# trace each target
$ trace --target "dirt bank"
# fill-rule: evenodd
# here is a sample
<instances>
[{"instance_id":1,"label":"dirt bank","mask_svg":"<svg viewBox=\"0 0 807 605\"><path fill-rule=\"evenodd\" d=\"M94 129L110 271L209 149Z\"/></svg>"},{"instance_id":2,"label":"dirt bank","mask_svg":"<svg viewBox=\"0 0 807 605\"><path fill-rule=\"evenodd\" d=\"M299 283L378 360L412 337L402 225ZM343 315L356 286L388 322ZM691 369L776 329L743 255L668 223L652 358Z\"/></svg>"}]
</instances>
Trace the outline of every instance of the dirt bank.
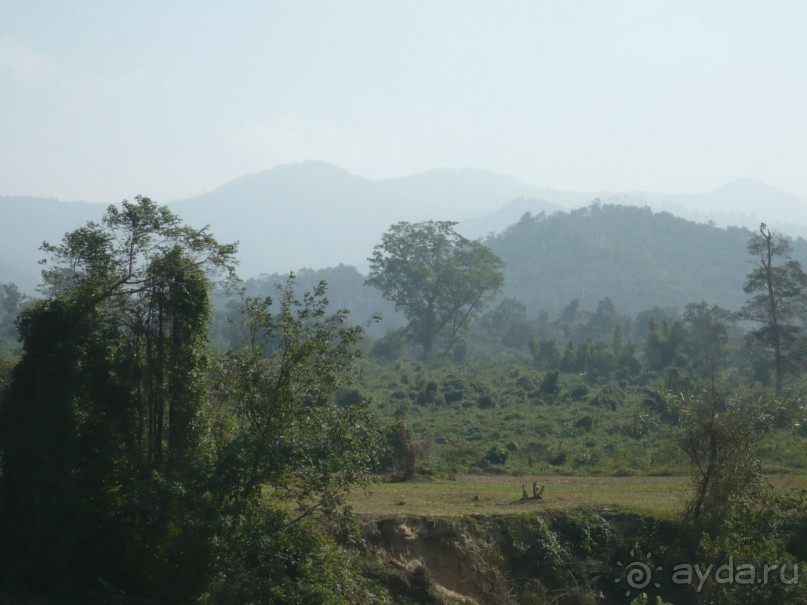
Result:
<instances>
[{"instance_id":1,"label":"dirt bank","mask_svg":"<svg viewBox=\"0 0 807 605\"><path fill-rule=\"evenodd\" d=\"M389 587L396 603L420 603L520 605L536 605L546 603L627 603L624 579L625 564L632 561L631 550L639 549L644 556L655 548L659 553L675 539L676 527L672 522L627 513L571 512L554 511L517 516L475 516L458 519L432 519L424 517L364 518L363 536L378 564L375 574Z\"/></svg>"}]
</instances>

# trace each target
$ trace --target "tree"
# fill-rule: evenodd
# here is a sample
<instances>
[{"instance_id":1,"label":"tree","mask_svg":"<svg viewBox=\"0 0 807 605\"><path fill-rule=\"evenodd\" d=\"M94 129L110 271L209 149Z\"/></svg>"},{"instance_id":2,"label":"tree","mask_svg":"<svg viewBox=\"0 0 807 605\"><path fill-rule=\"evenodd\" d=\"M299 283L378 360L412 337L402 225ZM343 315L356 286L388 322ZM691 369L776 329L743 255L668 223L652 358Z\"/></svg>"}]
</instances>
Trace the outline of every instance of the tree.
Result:
<instances>
[{"instance_id":1,"label":"tree","mask_svg":"<svg viewBox=\"0 0 807 605\"><path fill-rule=\"evenodd\" d=\"M615 327L619 325L620 320L612 301L608 296L599 301L596 311L591 316L588 321L587 330L588 337L594 340L608 340L613 334Z\"/></svg>"},{"instance_id":2,"label":"tree","mask_svg":"<svg viewBox=\"0 0 807 605\"><path fill-rule=\"evenodd\" d=\"M483 324L498 341L505 346L523 350L528 347L530 339L534 330L534 325L527 319L526 306L522 301L508 297L504 297L495 308L489 311L480 319L479 324Z\"/></svg>"},{"instance_id":3,"label":"tree","mask_svg":"<svg viewBox=\"0 0 807 605\"><path fill-rule=\"evenodd\" d=\"M741 399L713 388L700 397L684 403L681 410L683 418L679 444L691 462L694 474L695 492L686 512L686 521L697 529L712 532L717 531L736 503L759 492L764 486L757 450L762 439L772 426L772 415L768 413L768 401L749 398Z\"/></svg>"},{"instance_id":4,"label":"tree","mask_svg":"<svg viewBox=\"0 0 807 605\"><path fill-rule=\"evenodd\" d=\"M362 397L350 402L338 402L334 393L352 383L352 363L359 355L364 326L348 326L346 309L328 315L324 282L298 300L293 277L278 289L277 299L246 299L244 306L247 343L221 357L214 372L215 400L223 426L233 427L223 441L213 478L224 531L216 557L222 567L209 592L213 602L243 603L330 602L364 602L360 594L345 594L350 569L310 565L324 555L323 528L315 523L317 515L332 521L346 491L369 482L377 467L386 431Z\"/></svg>"},{"instance_id":5,"label":"tree","mask_svg":"<svg viewBox=\"0 0 807 605\"><path fill-rule=\"evenodd\" d=\"M307 513L324 508L332 508L346 489L368 479L375 460L373 453L379 446L381 433L364 400L342 406L335 404L334 393L352 382L351 365L358 356L364 326L347 326L348 311L342 310L328 315L324 281L299 301L294 294L293 276L278 291L277 304L270 298L245 300L244 313L250 338L248 344L223 356L217 382L218 403L231 410L239 425L239 432L228 445L230 451L225 458L243 463L230 486L239 485L233 501L242 503L258 497L263 488L272 487L272 498L292 500Z\"/></svg>"},{"instance_id":6,"label":"tree","mask_svg":"<svg viewBox=\"0 0 807 605\"><path fill-rule=\"evenodd\" d=\"M327 315L324 283L298 301L290 284L281 290L276 307L268 300L246 300L246 345L219 359L208 350L209 291L217 272L231 275L234 246L220 245L205 231L183 226L175 215L144 197L109 209L103 220L67 234L59 245L45 244L53 263L44 273L50 296L23 312L18 323L24 351L0 400L0 560L0 601L26 602L49 596L72 602L249 603L380 602L366 590L346 555L312 519L323 512L331 527L348 528L347 517L334 514L346 489L369 480L385 433L363 402L338 402L334 392L349 381L363 327L345 325L347 311Z\"/></svg>"},{"instance_id":7,"label":"tree","mask_svg":"<svg viewBox=\"0 0 807 605\"><path fill-rule=\"evenodd\" d=\"M757 234L750 239L747 246L748 251L756 260L756 266L746 277L744 291L751 296L742 309L742 314L746 318L762 325L751 333L751 339L758 346L763 358L773 366L775 377L775 390L777 397L782 395L784 375L797 367L803 353L802 338L803 328L797 322L807 316L807 275L798 262L790 258L790 249L788 241L778 236L762 223Z\"/></svg>"},{"instance_id":8,"label":"tree","mask_svg":"<svg viewBox=\"0 0 807 605\"><path fill-rule=\"evenodd\" d=\"M500 289L504 282L502 261L481 243L466 239L454 231L455 221L429 221L418 223L400 222L394 225L383 236L370 259L370 273L366 283L379 289L408 319L408 336L422 347L425 357L430 358L436 339L443 341L447 354L474 317Z\"/></svg>"},{"instance_id":9,"label":"tree","mask_svg":"<svg viewBox=\"0 0 807 605\"><path fill-rule=\"evenodd\" d=\"M22 591L67 595L99 589L98 583L133 595L146 587L161 600L184 601L206 579L208 564L203 546L213 528L205 523L203 467L208 463L205 380L209 277L216 271L232 272L234 246L218 244L207 231L184 226L174 214L145 197L109 207L103 220L66 234L61 243L42 245L52 258L43 275L49 296L23 312L18 322L24 351L0 405L0 447L4 471L0 481L0 544L4 579Z\"/></svg>"},{"instance_id":10,"label":"tree","mask_svg":"<svg viewBox=\"0 0 807 605\"><path fill-rule=\"evenodd\" d=\"M743 562L736 568L739 579L740 568L759 570L774 561L778 570L788 569L790 581L768 582L748 580L727 583L717 572L703 583L698 582L698 594L694 601L722 605L750 605L806 602L804 588L797 583L799 563L791 545L803 540L804 507L803 494L792 498L777 492L764 478L758 456L765 447L764 438L773 428L782 403L772 399L769 393L751 391L740 395L711 388L699 397L683 402L681 410L682 424L679 443L692 464L694 492L686 508L679 536L669 555L671 560L701 561L700 567L717 569L728 561Z\"/></svg>"},{"instance_id":11,"label":"tree","mask_svg":"<svg viewBox=\"0 0 807 605\"><path fill-rule=\"evenodd\" d=\"M535 363L541 370L553 370L558 368L561 360L561 352L558 346L557 340L553 338L538 339L530 336L529 343L530 352Z\"/></svg>"},{"instance_id":12,"label":"tree","mask_svg":"<svg viewBox=\"0 0 807 605\"><path fill-rule=\"evenodd\" d=\"M736 322L736 314L717 305L708 306L707 302L703 301L699 303L691 303L686 306L683 318L686 325L686 333L687 337L686 346L687 354L695 372L702 377L708 379L714 384L718 374L723 367L729 351L729 330Z\"/></svg>"},{"instance_id":13,"label":"tree","mask_svg":"<svg viewBox=\"0 0 807 605\"><path fill-rule=\"evenodd\" d=\"M0 355L4 354L4 349L10 349L17 339L18 334L15 325L16 318L27 302L27 297L19 291L15 284L12 283L8 284L0 284Z\"/></svg>"},{"instance_id":14,"label":"tree","mask_svg":"<svg viewBox=\"0 0 807 605\"><path fill-rule=\"evenodd\" d=\"M645 342L644 352L648 367L652 370L660 371L671 365L680 366L684 364L686 337L686 328L680 320L674 320L670 325L665 319L660 326L655 320L651 318Z\"/></svg>"},{"instance_id":15,"label":"tree","mask_svg":"<svg viewBox=\"0 0 807 605\"><path fill-rule=\"evenodd\" d=\"M0 284L0 318L14 318L20 310L21 306L25 299L25 295L21 293L15 284L11 283L7 284Z\"/></svg>"},{"instance_id":16,"label":"tree","mask_svg":"<svg viewBox=\"0 0 807 605\"><path fill-rule=\"evenodd\" d=\"M105 329L126 344L115 354L129 369L126 375L136 393L134 403L136 434L130 443L139 457L158 469L165 464L181 464L193 439L187 432L200 429L193 419L199 412L202 398L188 379L198 374L203 362L209 313L208 292L212 285L209 277L218 273L233 277L235 246L219 244L206 229L188 227L166 207L161 207L148 198L138 196L134 202L124 200L120 207L110 206L100 224L92 222L66 235L60 244L44 244L42 249L52 256L42 275L53 298L74 301L83 308L97 310L99 329Z\"/></svg>"}]
</instances>

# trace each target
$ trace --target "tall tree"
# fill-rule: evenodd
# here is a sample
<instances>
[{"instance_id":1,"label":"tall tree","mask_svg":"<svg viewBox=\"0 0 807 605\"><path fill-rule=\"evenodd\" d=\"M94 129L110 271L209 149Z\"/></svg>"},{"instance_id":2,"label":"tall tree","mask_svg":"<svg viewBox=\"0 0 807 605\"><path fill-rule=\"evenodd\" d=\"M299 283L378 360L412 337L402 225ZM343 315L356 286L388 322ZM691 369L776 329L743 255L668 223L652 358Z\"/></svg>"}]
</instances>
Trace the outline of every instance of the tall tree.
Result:
<instances>
[{"instance_id":1,"label":"tall tree","mask_svg":"<svg viewBox=\"0 0 807 605\"><path fill-rule=\"evenodd\" d=\"M606 340L612 337L615 327L620 324L620 319L611 298L607 297L599 301L596 311L591 316L588 321L587 330L587 336L593 340Z\"/></svg>"},{"instance_id":2,"label":"tall tree","mask_svg":"<svg viewBox=\"0 0 807 605\"><path fill-rule=\"evenodd\" d=\"M729 330L736 322L736 314L717 305L708 306L707 302L703 301L699 303L691 303L686 306L683 318L686 325L686 349L694 372L703 378L708 379L714 384L718 374L725 364L725 360L729 350Z\"/></svg>"},{"instance_id":3,"label":"tall tree","mask_svg":"<svg viewBox=\"0 0 807 605\"><path fill-rule=\"evenodd\" d=\"M12 343L16 341L18 335L15 325L15 320L27 301L25 295L20 292L15 284L11 283L9 284L0 284L0 354L2 354L4 346L8 346Z\"/></svg>"},{"instance_id":4,"label":"tall tree","mask_svg":"<svg viewBox=\"0 0 807 605\"><path fill-rule=\"evenodd\" d=\"M790 244L762 223L758 231L749 241L747 247L748 251L755 259L755 268L747 275L744 290L750 297L741 311L745 318L759 323L760 327L750 333L752 340L759 348L764 359L772 365L774 370L776 396L782 396L784 376L799 364L802 355L803 321L807 313L807 275L798 262L790 258Z\"/></svg>"},{"instance_id":5,"label":"tall tree","mask_svg":"<svg viewBox=\"0 0 807 605\"><path fill-rule=\"evenodd\" d=\"M504 282L502 261L483 244L466 239L454 230L455 222L445 221L428 221L419 223L400 222L394 225L385 233L369 259L371 271L366 283L378 288L408 319L408 333L411 339L422 347L425 356L430 358L436 340L442 340L446 354L455 344L471 320L500 289Z\"/></svg>"},{"instance_id":6,"label":"tall tree","mask_svg":"<svg viewBox=\"0 0 807 605\"><path fill-rule=\"evenodd\" d=\"M679 320L674 320L671 325L664 319L660 327L654 319L650 319L649 328L645 341L644 352L646 363L651 370L660 371L671 365L684 365L685 359L686 329L683 323Z\"/></svg>"},{"instance_id":7,"label":"tall tree","mask_svg":"<svg viewBox=\"0 0 807 605\"><path fill-rule=\"evenodd\" d=\"M209 275L217 270L232 271L234 246L219 245L208 232L184 226L174 214L144 197L109 208L103 220L66 234L61 243L42 246L51 257L43 275L50 296L24 312L19 322L24 349L0 408L0 448L5 469L0 480L0 542L4 561L15 561L1 570L22 587L59 595L88 589L88 585L99 580L126 592L161 583L161 600L186 600L187 592L204 580L206 567L199 561L189 561L191 540L206 540L200 524L204 508L199 499L198 467L206 436L203 417L205 340L207 332ZM14 545L26 543L26 556L16 556Z\"/></svg>"}]
</instances>

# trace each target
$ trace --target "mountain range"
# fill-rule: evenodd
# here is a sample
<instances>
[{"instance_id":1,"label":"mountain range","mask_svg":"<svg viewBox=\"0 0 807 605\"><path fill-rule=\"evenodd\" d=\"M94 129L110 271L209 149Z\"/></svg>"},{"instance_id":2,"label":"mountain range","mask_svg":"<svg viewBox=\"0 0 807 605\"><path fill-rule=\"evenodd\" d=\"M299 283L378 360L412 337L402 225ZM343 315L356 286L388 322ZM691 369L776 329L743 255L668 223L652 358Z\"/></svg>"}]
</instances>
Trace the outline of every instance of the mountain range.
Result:
<instances>
[{"instance_id":1,"label":"mountain range","mask_svg":"<svg viewBox=\"0 0 807 605\"><path fill-rule=\"evenodd\" d=\"M755 228L761 220L792 236L807 236L807 201L754 180L740 180L701 195L674 196L651 193L566 192L532 186L502 175L469 169L437 170L405 178L370 180L325 163L309 162L278 167L236 179L207 194L190 199L172 201L167 204L187 223L199 227L207 225L221 242L239 241L240 274L245 278L306 268L319 269L345 263L366 271L366 259L389 226L400 220L418 221L430 219L459 221L458 229L471 239L502 232L526 213L547 215L586 206L596 198L604 204L646 206L703 223L710 221L718 227L733 225ZM58 241L63 234L103 215L104 205L39 198L0 196L0 283L15 282L24 290L31 292L39 281L36 263L42 256L38 249L43 241Z\"/></svg>"}]
</instances>

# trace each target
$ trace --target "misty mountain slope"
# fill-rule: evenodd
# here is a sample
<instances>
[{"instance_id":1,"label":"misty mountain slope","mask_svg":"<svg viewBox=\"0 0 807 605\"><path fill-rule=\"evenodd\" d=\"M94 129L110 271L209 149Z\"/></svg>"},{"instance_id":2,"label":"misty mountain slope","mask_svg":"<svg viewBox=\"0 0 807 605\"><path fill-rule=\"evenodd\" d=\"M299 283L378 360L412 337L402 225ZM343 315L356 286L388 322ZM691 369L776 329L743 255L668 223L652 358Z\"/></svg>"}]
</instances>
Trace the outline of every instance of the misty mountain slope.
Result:
<instances>
[{"instance_id":1,"label":"misty mountain slope","mask_svg":"<svg viewBox=\"0 0 807 605\"><path fill-rule=\"evenodd\" d=\"M240 178L204 196L171 204L172 209L188 223L201 226L207 223L220 242L239 242L240 275L247 277L276 272L283 273L303 267L317 268L336 264L347 259L356 262L369 255L372 249L368 234L378 237L387 226L378 209L371 181L352 175L346 171L322 164L302 164L282 167Z\"/></svg>"},{"instance_id":2,"label":"misty mountain slope","mask_svg":"<svg viewBox=\"0 0 807 605\"><path fill-rule=\"evenodd\" d=\"M736 310L746 299L742 287L746 274L751 270L752 260L745 249L752 232L744 228L719 228L677 218L667 213L655 213L648 208L596 204L569 213L525 217L500 235L488 239L487 243L506 263L505 294L524 300L531 313L544 309L555 315L573 299L579 299L583 308L594 309L598 301L607 296L611 298L619 312L631 315L655 306L678 307L703 299ZM807 266L807 242L800 239L792 242L795 258Z\"/></svg>"},{"instance_id":3,"label":"misty mountain slope","mask_svg":"<svg viewBox=\"0 0 807 605\"><path fill-rule=\"evenodd\" d=\"M698 194L669 195L648 192L630 195L607 195L602 199L608 203L628 205L649 205L655 209L668 211L677 216L702 223L714 222L719 227L740 226L755 230L762 221L781 232L794 237L807 237L807 200L780 190L758 179L744 178L727 183L713 190Z\"/></svg>"},{"instance_id":4,"label":"misty mountain slope","mask_svg":"<svg viewBox=\"0 0 807 605\"><path fill-rule=\"evenodd\" d=\"M401 220L461 220L492 212L518 197L534 195L537 189L500 175L475 170L437 170L407 178L373 181L324 163L309 162L285 166L240 178L204 196L172 203L171 207L188 223L201 226L207 224L221 242L240 241L241 274L246 278L267 273L283 273L303 267L320 268L344 262L364 268L373 248L390 225Z\"/></svg>"},{"instance_id":5,"label":"misty mountain slope","mask_svg":"<svg viewBox=\"0 0 807 605\"><path fill-rule=\"evenodd\" d=\"M540 190L505 176L478 170L436 170L406 178L370 180L325 163L305 162L276 168L234 180L203 196L168 203L184 222L196 227L210 226L211 231L220 242L239 242L240 274L245 278L306 268L318 269L348 262L366 270L366 260L390 225L401 220L465 220L487 215L460 228L472 238L506 227L520 216L497 211L516 198L535 198ZM0 197L0 283L13 282L31 292L39 282L39 247L43 241L58 242L65 233L102 216L107 205L57 201L53 199ZM529 206L534 211L548 206ZM143 195L152 195L144 188ZM154 198L159 204L167 201Z\"/></svg>"},{"instance_id":6,"label":"misty mountain slope","mask_svg":"<svg viewBox=\"0 0 807 605\"><path fill-rule=\"evenodd\" d=\"M560 205L540 199L528 199L521 197L511 201L498 210L480 217L464 220L458 224L457 229L463 236L474 239L501 232L511 225L519 221L525 213L536 214L543 212L549 214L565 209Z\"/></svg>"},{"instance_id":7,"label":"misty mountain slope","mask_svg":"<svg viewBox=\"0 0 807 605\"><path fill-rule=\"evenodd\" d=\"M13 282L23 291L33 292L40 281L40 268L37 263L45 256L39 249L44 241L55 243L60 242L65 233L84 225L87 221L100 219L106 209L106 205L77 202L62 202L49 198L0 196L0 283Z\"/></svg>"}]
</instances>

